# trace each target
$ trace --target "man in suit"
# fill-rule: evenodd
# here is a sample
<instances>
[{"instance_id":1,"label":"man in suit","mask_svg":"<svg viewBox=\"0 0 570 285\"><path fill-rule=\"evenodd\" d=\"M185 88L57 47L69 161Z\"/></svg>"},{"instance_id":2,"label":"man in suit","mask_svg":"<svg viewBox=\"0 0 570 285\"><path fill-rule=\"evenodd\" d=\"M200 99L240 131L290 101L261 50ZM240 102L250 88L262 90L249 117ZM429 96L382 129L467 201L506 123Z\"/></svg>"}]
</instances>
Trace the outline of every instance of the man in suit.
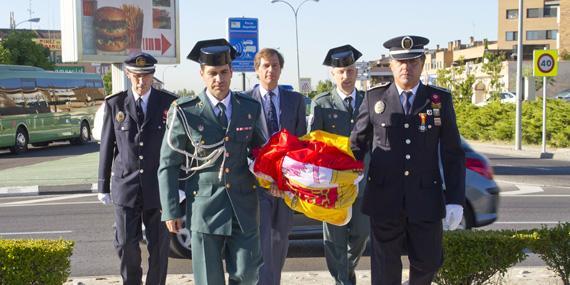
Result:
<instances>
[{"instance_id":1,"label":"man in suit","mask_svg":"<svg viewBox=\"0 0 570 285\"><path fill-rule=\"evenodd\" d=\"M292 135L301 136L306 133L305 103L304 96L299 93L279 87L278 83L284 63L282 55L276 49L264 48L257 53L254 59L254 66L260 83L252 90L245 93L261 103L263 111L261 115L261 123L264 134L267 138L282 129L287 129ZM260 270L260 278L258 284L265 285L280 284L281 273L287 254L289 241L288 236L291 226L293 212L284 202L281 198L273 196L270 192L264 190L259 192L260 214L260 228L261 250L263 258L263 264ZM278 197L277 191L269 189Z\"/></svg>"},{"instance_id":2,"label":"man in suit","mask_svg":"<svg viewBox=\"0 0 570 285\"><path fill-rule=\"evenodd\" d=\"M425 59L424 46L428 44L428 39L416 36L400 36L387 41L383 45L390 50L390 65L395 82L369 90L360 110L351 138L352 149L357 159L362 159L367 152L372 151L362 211L370 217L372 249L372 284L401 284L401 259L402 247L406 246L410 265L410 275L409 284L430 284L443 261L442 240L442 217L451 229L455 229L462 219L465 196L465 157L456 123L451 94L444 90L424 85L419 81ZM439 166L440 158L444 170L441 178ZM445 191L442 190L443 177L445 182Z\"/></svg>"},{"instance_id":3,"label":"man in suit","mask_svg":"<svg viewBox=\"0 0 570 285\"><path fill-rule=\"evenodd\" d=\"M139 242L142 238L141 222L144 223L149 255L149 269L147 273L146 284L165 284L168 263L169 235L165 225L161 220L157 173L161 143L165 131L166 113L171 103L176 99L174 95L152 88L156 59L149 54L140 53L131 57L124 62L127 75L132 88L109 96L105 99L102 131L101 136L98 187L98 197L101 202L115 205L115 237L114 244L120 259L120 269L124 284L141 284L142 280L141 255Z\"/></svg>"},{"instance_id":4,"label":"man in suit","mask_svg":"<svg viewBox=\"0 0 570 285\"><path fill-rule=\"evenodd\" d=\"M176 233L181 227L181 220L184 210L180 208L178 200L178 180L181 169L187 177L185 190L188 201L186 206L187 226L191 230L192 264L196 284L225 284L222 259L226 260L226 270L229 275L229 284L254 284L258 278L258 270L262 263L260 251L259 232L259 209L256 180L248 168L247 158L252 148L259 147L266 141L258 124L262 109L258 102L248 96L230 91L232 73L231 62L235 57L236 50L224 39L198 41L187 58L200 63L200 75L206 87L199 95L184 97L173 103L168 113L167 132L162 143L160 166L158 171L160 195L163 212L162 217L170 231Z\"/></svg>"},{"instance_id":5,"label":"man in suit","mask_svg":"<svg viewBox=\"0 0 570 285\"><path fill-rule=\"evenodd\" d=\"M362 54L356 49L350 45L345 45L328 50L323 64L331 67L330 73L336 83L336 88L316 96L313 101L312 110L312 121L310 125L310 131L321 130L345 136L350 136L358 110L364 98L364 92L355 88L357 72L355 64ZM361 213L362 195L364 191L365 179L363 179L358 186L358 196L352 207L352 217L348 224L339 226L323 223L323 235L325 254L328 269L337 284L356 284L355 268L366 247L369 236L369 218Z\"/></svg>"}]
</instances>

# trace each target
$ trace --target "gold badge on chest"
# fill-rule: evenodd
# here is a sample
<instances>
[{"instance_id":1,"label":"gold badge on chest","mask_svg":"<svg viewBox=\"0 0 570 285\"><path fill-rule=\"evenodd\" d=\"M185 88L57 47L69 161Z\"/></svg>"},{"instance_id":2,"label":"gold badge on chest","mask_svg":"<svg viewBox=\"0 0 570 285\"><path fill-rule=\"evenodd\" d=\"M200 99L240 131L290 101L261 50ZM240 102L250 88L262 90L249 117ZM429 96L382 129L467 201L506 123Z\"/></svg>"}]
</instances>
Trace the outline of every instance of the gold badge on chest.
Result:
<instances>
[{"instance_id":1,"label":"gold badge on chest","mask_svg":"<svg viewBox=\"0 0 570 285\"><path fill-rule=\"evenodd\" d=\"M382 101L378 101L374 106L374 110L376 114L382 114L384 112L385 108L385 103Z\"/></svg>"},{"instance_id":2,"label":"gold badge on chest","mask_svg":"<svg viewBox=\"0 0 570 285\"><path fill-rule=\"evenodd\" d=\"M125 114L121 111L119 111L116 115L116 119L119 123L123 122L125 118Z\"/></svg>"}]
</instances>

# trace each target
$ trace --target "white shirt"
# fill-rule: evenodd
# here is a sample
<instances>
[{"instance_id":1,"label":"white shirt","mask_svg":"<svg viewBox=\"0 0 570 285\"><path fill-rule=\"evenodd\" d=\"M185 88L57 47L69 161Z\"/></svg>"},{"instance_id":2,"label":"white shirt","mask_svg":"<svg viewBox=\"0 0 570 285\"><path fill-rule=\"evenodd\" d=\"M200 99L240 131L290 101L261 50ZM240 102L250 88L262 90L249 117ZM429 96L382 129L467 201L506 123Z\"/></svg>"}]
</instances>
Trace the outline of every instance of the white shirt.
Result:
<instances>
[{"instance_id":1,"label":"white shirt","mask_svg":"<svg viewBox=\"0 0 570 285\"><path fill-rule=\"evenodd\" d=\"M402 93L406 91L411 91L413 94L409 99L410 106L413 106L413 103L415 99L418 88L419 88L420 82L417 82L419 83L410 90L405 90L401 88L396 84L395 85L398 91L399 96L402 106L405 108L404 104L406 96Z\"/></svg>"},{"instance_id":2,"label":"white shirt","mask_svg":"<svg viewBox=\"0 0 570 285\"><path fill-rule=\"evenodd\" d=\"M261 97L263 105L264 113L265 118L267 118L269 110L271 109L270 100L273 102L276 111L277 119L278 126L280 126L280 113L281 115L280 106L280 101L279 88L277 87L270 91L276 95L272 97L272 101L271 99L269 95L269 91L265 89L260 85L259 86L259 90Z\"/></svg>"},{"instance_id":3,"label":"white shirt","mask_svg":"<svg viewBox=\"0 0 570 285\"><path fill-rule=\"evenodd\" d=\"M207 90L206 91L207 98L208 98L216 116L218 116L221 110L216 106L219 102L223 103L226 108L225 113L229 123L231 119L232 110L231 101L231 95L232 97L231 90L228 94L224 99L220 101L215 97Z\"/></svg>"},{"instance_id":4,"label":"white shirt","mask_svg":"<svg viewBox=\"0 0 570 285\"><path fill-rule=\"evenodd\" d=\"M136 103L139 98L142 98L142 101L141 106L145 115L147 114L147 109L149 97L151 92L152 88L144 94L142 96L137 94L133 89L132 92L135 101Z\"/></svg>"},{"instance_id":5,"label":"white shirt","mask_svg":"<svg viewBox=\"0 0 570 285\"><path fill-rule=\"evenodd\" d=\"M351 97L352 98L351 103L351 105L354 111L355 107L356 101L355 103L356 95L356 88L353 89L352 93L348 94L348 95L344 93L338 88L336 90L338 94L342 100L344 103L344 101L347 97Z\"/></svg>"}]
</instances>

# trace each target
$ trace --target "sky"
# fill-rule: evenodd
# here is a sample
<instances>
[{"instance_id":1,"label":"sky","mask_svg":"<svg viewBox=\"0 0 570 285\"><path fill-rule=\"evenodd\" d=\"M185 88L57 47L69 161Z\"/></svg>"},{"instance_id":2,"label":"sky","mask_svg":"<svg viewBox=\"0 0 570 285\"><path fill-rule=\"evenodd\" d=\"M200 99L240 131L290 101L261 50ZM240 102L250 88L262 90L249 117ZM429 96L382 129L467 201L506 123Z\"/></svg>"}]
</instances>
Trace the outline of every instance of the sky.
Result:
<instances>
[{"instance_id":1,"label":"sky","mask_svg":"<svg viewBox=\"0 0 570 285\"><path fill-rule=\"evenodd\" d=\"M498 0L436 0L432 1L420 0L319 0L318 2L308 1L301 6L298 15L300 67L302 77L310 77L314 88L319 80L331 79L328 67L321 65L329 48L350 44L363 53L361 60L373 60L388 52L381 43L394 37L409 34L423 36L431 39L428 48L435 48L437 44L445 48L449 41L460 40L465 44L471 35L477 40L485 39L497 40ZM204 87L199 75L199 65L187 59L187 55L198 40L227 37L227 18L234 17L259 18L259 48L269 47L278 49L284 55L285 63L279 83L297 86L297 75L294 15L290 7L282 3L273 3L269 0L179 0L180 14L180 63L175 67L171 65L159 65L155 76L165 82L165 88L174 91L185 88L190 90L199 91ZM0 28L9 28L9 12L13 10L17 22L29 19L32 10L31 18L40 17L40 22L31 24L33 29L60 29L60 2L73 0L1 0L4 16L0 18ZM232 88L236 90L242 90L242 74L236 72L233 77ZM246 89L251 87L258 82L254 73L246 73ZM303 0L287 0L293 7L297 7ZM18 28L30 28L30 23L22 23Z\"/></svg>"}]
</instances>

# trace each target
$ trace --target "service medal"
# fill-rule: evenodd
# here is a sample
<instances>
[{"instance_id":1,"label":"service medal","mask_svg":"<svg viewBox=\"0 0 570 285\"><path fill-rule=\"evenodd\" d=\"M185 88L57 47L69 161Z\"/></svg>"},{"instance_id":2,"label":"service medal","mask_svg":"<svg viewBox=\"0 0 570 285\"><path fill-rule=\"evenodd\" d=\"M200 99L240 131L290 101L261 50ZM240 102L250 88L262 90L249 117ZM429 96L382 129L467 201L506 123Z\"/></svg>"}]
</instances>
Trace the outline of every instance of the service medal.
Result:
<instances>
[{"instance_id":1,"label":"service medal","mask_svg":"<svg viewBox=\"0 0 570 285\"><path fill-rule=\"evenodd\" d=\"M435 117L440 117L441 113L440 115L440 109L436 108L437 109L433 109L433 113Z\"/></svg>"},{"instance_id":2,"label":"service medal","mask_svg":"<svg viewBox=\"0 0 570 285\"><path fill-rule=\"evenodd\" d=\"M427 111L427 115L430 116L434 115L433 114L433 113L432 109L428 109Z\"/></svg>"},{"instance_id":3,"label":"service medal","mask_svg":"<svg viewBox=\"0 0 570 285\"><path fill-rule=\"evenodd\" d=\"M375 113L380 114L382 114L384 112L385 108L385 103L382 101L378 101L375 105L374 107Z\"/></svg>"},{"instance_id":4,"label":"service medal","mask_svg":"<svg viewBox=\"0 0 570 285\"><path fill-rule=\"evenodd\" d=\"M426 127L427 115L426 113L419 113L420 121L419 131L421 132L425 132L426 131Z\"/></svg>"},{"instance_id":5,"label":"service medal","mask_svg":"<svg viewBox=\"0 0 570 285\"><path fill-rule=\"evenodd\" d=\"M441 118L434 118L434 125L437 126L441 126Z\"/></svg>"},{"instance_id":6,"label":"service medal","mask_svg":"<svg viewBox=\"0 0 570 285\"><path fill-rule=\"evenodd\" d=\"M123 122L125 118L125 114L121 111L119 111L116 115L116 119L119 123Z\"/></svg>"}]
</instances>

